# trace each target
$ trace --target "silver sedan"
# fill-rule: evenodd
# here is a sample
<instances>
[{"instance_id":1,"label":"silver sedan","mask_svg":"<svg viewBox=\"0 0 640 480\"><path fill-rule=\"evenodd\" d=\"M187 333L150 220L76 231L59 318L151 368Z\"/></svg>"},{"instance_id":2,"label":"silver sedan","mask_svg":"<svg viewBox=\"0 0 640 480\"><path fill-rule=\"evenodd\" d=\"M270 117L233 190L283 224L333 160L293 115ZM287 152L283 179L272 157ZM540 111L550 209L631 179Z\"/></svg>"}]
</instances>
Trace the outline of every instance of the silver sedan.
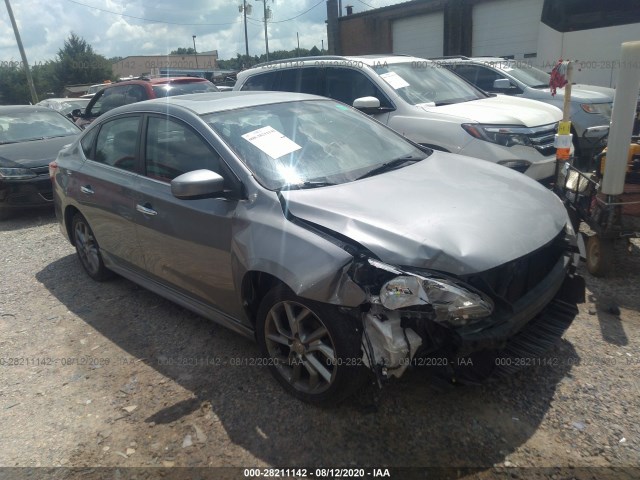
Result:
<instances>
[{"instance_id":1,"label":"silver sedan","mask_svg":"<svg viewBox=\"0 0 640 480\"><path fill-rule=\"evenodd\" d=\"M99 282L110 277L114 272L229 328L257 340L263 355L260 360L286 389L300 399L317 404L334 404L358 390L367 380L380 385L414 367L432 367L449 379L474 382L517 367L512 358L542 354L565 330L574 318L585 285L574 267L575 235L560 199L529 178L494 164L423 148L341 102L303 94L234 92L192 95L142 102L118 108L99 118L51 164L57 217L88 275Z\"/></svg>"}]
</instances>

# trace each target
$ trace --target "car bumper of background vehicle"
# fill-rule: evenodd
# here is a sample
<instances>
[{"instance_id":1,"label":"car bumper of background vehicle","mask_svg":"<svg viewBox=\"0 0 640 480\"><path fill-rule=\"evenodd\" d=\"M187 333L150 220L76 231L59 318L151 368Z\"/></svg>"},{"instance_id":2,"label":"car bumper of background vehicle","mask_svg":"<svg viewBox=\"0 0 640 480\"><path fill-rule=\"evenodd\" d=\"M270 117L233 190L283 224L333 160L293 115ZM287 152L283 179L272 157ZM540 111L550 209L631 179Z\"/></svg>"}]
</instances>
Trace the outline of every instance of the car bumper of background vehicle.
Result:
<instances>
[{"instance_id":1,"label":"car bumper of background vehicle","mask_svg":"<svg viewBox=\"0 0 640 480\"><path fill-rule=\"evenodd\" d=\"M51 182L48 176L42 176L34 179L9 181L5 180L0 183L0 208L5 209L15 209L31 207L50 206L53 204L53 198Z\"/></svg>"},{"instance_id":2,"label":"car bumper of background vehicle","mask_svg":"<svg viewBox=\"0 0 640 480\"><path fill-rule=\"evenodd\" d=\"M530 167L526 170L525 175L526 175L536 180L541 181L550 177L554 177L556 165L556 160L555 155L551 157L547 157L537 162L532 163Z\"/></svg>"}]
</instances>

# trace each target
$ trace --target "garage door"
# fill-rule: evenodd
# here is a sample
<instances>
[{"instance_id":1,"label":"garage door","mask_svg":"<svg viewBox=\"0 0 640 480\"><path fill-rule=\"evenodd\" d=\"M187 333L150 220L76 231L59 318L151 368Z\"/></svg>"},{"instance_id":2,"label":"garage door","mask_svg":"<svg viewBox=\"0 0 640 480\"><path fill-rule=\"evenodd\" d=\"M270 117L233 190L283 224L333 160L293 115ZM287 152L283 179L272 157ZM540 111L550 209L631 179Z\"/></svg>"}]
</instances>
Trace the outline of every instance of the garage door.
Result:
<instances>
[{"instance_id":1,"label":"garage door","mask_svg":"<svg viewBox=\"0 0 640 480\"><path fill-rule=\"evenodd\" d=\"M514 58L522 59L525 54L535 54L537 49L538 31L544 0L500 0L477 4L473 7L472 18L473 25L472 32L472 51L474 56L501 56L514 55Z\"/></svg>"},{"instance_id":2,"label":"garage door","mask_svg":"<svg viewBox=\"0 0 640 480\"><path fill-rule=\"evenodd\" d=\"M392 24L392 31L393 53L411 55L425 58L443 55L444 17L442 12L437 13L396 20Z\"/></svg>"}]
</instances>

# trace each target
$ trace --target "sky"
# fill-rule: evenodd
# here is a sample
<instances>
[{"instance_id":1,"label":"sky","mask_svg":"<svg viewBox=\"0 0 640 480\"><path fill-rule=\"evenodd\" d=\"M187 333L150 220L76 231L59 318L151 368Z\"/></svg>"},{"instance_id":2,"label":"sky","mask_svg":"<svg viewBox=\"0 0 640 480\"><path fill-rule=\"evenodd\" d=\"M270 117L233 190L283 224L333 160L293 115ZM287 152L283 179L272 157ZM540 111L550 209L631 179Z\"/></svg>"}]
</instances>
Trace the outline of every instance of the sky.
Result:
<instances>
[{"instance_id":1,"label":"sky","mask_svg":"<svg viewBox=\"0 0 640 480\"><path fill-rule=\"evenodd\" d=\"M193 47L192 35L196 35L196 50L200 52L217 50L221 60L245 53L244 28L239 7L241 0L10 0L29 63L33 65L53 59L72 31L86 40L97 53L108 57L138 55L164 55L180 47ZM269 50L290 50L297 47L296 33L300 34L300 48L321 48L323 39L326 50L326 0L266 0L273 13L268 25ZM5 3L0 1L0 62L19 62L21 59ZM249 54L254 55L264 54L265 50L262 1L246 0L253 8L248 20ZM343 0L343 5L353 4L355 13L398 3L403 0Z\"/></svg>"}]
</instances>

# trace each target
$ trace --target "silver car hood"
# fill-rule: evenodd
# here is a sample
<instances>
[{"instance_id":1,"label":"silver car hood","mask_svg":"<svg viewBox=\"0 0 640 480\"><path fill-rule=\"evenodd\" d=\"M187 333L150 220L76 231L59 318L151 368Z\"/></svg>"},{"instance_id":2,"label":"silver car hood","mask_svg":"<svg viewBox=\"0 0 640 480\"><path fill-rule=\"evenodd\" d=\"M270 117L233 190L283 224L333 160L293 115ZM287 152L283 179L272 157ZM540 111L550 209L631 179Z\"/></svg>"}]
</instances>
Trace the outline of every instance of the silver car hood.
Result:
<instances>
[{"instance_id":1,"label":"silver car hood","mask_svg":"<svg viewBox=\"0 0 640 480\"><path fill-rule=\"evenodd\" d=\"M297 217L339 233L365 246L383 261L394 265L427 268L460 275L484 271L525 255L548 243L563 229L567 221L567 214L561 202L555 195L524 175L501 166L463 156L434 152L429 158L403 168L365 179L339 185L305 190L282 191L283 200L290 213Z\"/></svg>"}]
</instances>

